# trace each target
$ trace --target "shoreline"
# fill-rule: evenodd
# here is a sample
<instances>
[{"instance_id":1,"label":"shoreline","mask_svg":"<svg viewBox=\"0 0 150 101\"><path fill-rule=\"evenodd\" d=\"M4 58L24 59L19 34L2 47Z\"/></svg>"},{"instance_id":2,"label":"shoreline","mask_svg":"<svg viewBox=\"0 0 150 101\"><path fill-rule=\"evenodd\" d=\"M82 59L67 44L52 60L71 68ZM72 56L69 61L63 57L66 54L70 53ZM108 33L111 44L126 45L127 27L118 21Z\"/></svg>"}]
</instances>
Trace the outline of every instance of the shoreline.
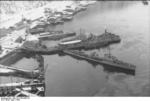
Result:
<instances>
[{"instance_id":1,"label":"shoreline","mask_svg":"<svg viewBox=\"0 0 150 101\"><path fill-rule=\"evenodd\" d=\"M0 18L2 18L6 17L8 19L4 19L0 21L1 26L0 27L1 28L10 28L8 27L12 26L18 22L21 21L22 17L27 18L25 19L33 20L37 19L41 17L43 17L43 12L45 8L50 8L52 10L62 11L63 10L67 7L65 6L72 6L77 7L76 3L73 1L62 1L64 2L60 1L51 1L50 3L38 8L29 10L30 11L25 11L25 13L21 13L12 15L12 17L8 17L8 14L7 16L1 15L2 17ZM80 3L78 4L89 5L94 3L97 1L90 1L86 0L88 1L80 1Z\"/></svg>"},{"instance_id":2,"label":"shoreline","mask_svg":"<svg viewBox=\"0 0 150 101\"><path fill-rule=\"evenodd\" d=\"M14 49L19 48L23 45L23 43L27 41L31 41L30 38L30 36L32 40L32 36L34 36L35 35L31 35L30 34L29 39L25 39L25 36L28 34L25 32L27 24L26 26L22 20L21 22L22 17L22 13L20 13L18 14L13 16L11 20L0 26L0 29L4 29L3 37L0 36L0 41L2 49L2 53L0 49L0 52L1 59L0 61L2 61L3 60L3 56L5 58L6 55L12 52L13 52ZM69 6L73 9L75 10L75 8L79 7L79 5L87 6L96 2L97 1L81 1L77 3L73 1L52 1L54 2L50 2L50 4L45 5L42 7L36 8L38 9L33 9L24 13L24 15L23 15L25 19L31 20L31 24L30 24L31 26L34 21L38 21L38 19L42 17L43 19L44 17L44 9L47 8L51 9L54 13L56 11L63 12L63 10L67 9L67 6ZM24 41L20 43L17 43L16 41L20 36ZM14 24L16 28L14 29L9 28L13 26ZM6 60L7 61L3 61L2 63L6 63L9 58L8 58L4 60ZM23 27L19 28L19 27L23 25L25 27L21 28ZM21 23L21 25L15 25L18 24ZM6 53L4 52L5 50L7 51ZM6 48L9 47L10 49ZM17 54L16 52L15 54ZM18 58L17 60L19 60ZM5 26L6 25L8 26Z\"/></svg>"}]
</instances>

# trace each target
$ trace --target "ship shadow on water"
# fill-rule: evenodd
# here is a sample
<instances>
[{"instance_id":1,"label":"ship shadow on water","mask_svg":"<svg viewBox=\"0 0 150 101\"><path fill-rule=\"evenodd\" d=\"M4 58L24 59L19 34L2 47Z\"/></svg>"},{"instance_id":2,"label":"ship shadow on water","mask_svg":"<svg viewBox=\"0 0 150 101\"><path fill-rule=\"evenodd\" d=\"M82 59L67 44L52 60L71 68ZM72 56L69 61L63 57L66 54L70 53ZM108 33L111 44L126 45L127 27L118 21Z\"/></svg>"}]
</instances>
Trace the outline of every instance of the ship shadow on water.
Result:
<instances>
[{"instance_id":1,"label":"ship shadow on water","mask_svg":"<svg viewBox=\"0 0 150 101\"><path fill-rule=\"evenodd\" d=\"M71 57L76 59L80 61L85 61L92 65L94 69L95 68L96 68L97 65L101 65L104 69L105 72L112 73L124 73L130 75L135 75L135 71L133 70L124 69L112 66L108 65L100 64L89 60L85 60L77 57L71 56L69 57ZM61 57L65 56L70 56L68 55L64 54L66 53L60 52L58 55Z\"/></svg>"},{"instance_id":2,"label":"ship shadow on water","mask_svg":"<svg viewBox=\"0 0 150 101\"><path fill-rule=\"evenodd\" d=\"M115 67L106 65L101 65L104 67L104 71L108 72L109 73L124 73L130 75L135 75L135 71L133 70L129 70Z\"/></svg>"}]
</instances>

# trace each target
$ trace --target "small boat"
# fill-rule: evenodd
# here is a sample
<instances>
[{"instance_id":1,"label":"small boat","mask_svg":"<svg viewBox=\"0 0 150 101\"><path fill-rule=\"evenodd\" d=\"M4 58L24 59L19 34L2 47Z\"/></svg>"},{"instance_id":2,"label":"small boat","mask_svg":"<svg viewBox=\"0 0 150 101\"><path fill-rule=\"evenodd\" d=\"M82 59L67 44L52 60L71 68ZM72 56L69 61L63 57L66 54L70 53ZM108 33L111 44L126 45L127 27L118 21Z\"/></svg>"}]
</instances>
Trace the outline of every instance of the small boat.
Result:
<instances>
[{"instance_id":1,"label":"small boat","mask_svg":"<svg viewBox=\"0 0 150 101\"><path fill-rule=\"evenodd\" d=\"M45 32L45 28L32 28L34 29L29 29L29 33L33 34L37 34Z\"/></svg>"},{"instance_id":2,"label":"small boat","mask_svg":"<svg viewBox=\"0 0 150 101\"><path fill-rule=\"evenodd\" d=\"M63 11L63 13L62 11L63 15L66 15L70 16L74 15L74 12Z\"/></svg>"},{"instance_id":3,"label":"small boat","mask_svg":"<svg viewBox=\"0 0 150 101\"><path fill-rule=\"evenodd\" d=\"M72 20L73 18L73 16L67 15L63 15L62 18L62 20Z\"/></svg>"},{"instance_id":4,"label":"small boat","mask_svg":"<svg viewBox=\"0 0 150 101\"><path fill-rule=\"evenodd\" d=\"M82 11L86 10L88 8L83 6L78 6L75 10L76 13Z\"/></svg>"},{"instance_id":5,"label":"small boat","mask_svg":"<svg viewBox=\"0 0 150 101\"><path fill-rule=\"evenodd\" d=\"M48 32L42 32L44 33L40 33L39 36L41 36L50 35L52 33Z\"/></svg>"},{"instance_id":6,"label":"small boat","mask_svg":"<svg viewBox=\"0 0 150 101\"><path fill-rule=\"evenodd\" d=\"M142 1L144 5L148 5L148 1L146 0L144 0Z\"/></svg>"}]
</instances>

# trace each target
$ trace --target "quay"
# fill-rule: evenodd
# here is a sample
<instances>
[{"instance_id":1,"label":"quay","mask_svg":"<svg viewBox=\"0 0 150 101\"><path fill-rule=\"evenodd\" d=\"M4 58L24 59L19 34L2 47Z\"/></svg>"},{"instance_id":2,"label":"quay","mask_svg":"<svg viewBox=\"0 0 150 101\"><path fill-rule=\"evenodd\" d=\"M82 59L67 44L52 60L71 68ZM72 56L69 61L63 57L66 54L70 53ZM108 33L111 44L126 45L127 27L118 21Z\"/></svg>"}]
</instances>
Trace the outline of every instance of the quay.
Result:
<instances>
[{"instance_id":1,"label":"quay","mask_svg":"<svg viewBox=\"0 0 150 101\"><path fill-rule=\"evenodd\" d=\"M22 69L20 69L13 67L5 66L0 64L0 76L14 76L26 78L37 78L39 75L39 71L38 70L30 71Z\"/></svg>"},{"instance_id":2,"label":"quay","mask_svg":"<svg viewBox=\"0 0 150 101\"><path fill-rule=\"evenodd\" d=\"M8 53L4 56L0 58L0 64L8 66L15 63L19 60L23 58L25 55L24 53L19 53L15 51L17 50L14 50Z\"/></svg>"},{"instance_id":3,"label":"quay","mask_svg":"<svg viewBox=\"0 0 150 101\"><path fill-rule=\"evenodd\" d=\"M42 56L36 55L35 54L35 59L39 62L39 66L38 66L37 70L33 71L29 71L21 69L19 69L15 68L2 65L0 65L0 76L2 73L2 76L9 76L7 75L22 77L31 79L23 82L8 83L6 84L0 84L0 96L13 96L17 97L22 96L45 96L45 78L44 74L45 74L44 64L44 60Z\"/></svg>"},{"instance_id":4,"label":"quay","mask_svg":"<svg viewBox=\"0 0 150 101\"><path fill-rule=\"evenodd\" d=\"M129 70L135 72L136 65L135 67L134 65L127 63L123 62L117 59L112 59L103 57L91 56L79 51L73 50L64 50L63 52L66 54L71 56L77 58L85 60L92 62L93 62L104 65L110 66L114 68L124 69L125 70Z\"/></svg>"}]
</instances>

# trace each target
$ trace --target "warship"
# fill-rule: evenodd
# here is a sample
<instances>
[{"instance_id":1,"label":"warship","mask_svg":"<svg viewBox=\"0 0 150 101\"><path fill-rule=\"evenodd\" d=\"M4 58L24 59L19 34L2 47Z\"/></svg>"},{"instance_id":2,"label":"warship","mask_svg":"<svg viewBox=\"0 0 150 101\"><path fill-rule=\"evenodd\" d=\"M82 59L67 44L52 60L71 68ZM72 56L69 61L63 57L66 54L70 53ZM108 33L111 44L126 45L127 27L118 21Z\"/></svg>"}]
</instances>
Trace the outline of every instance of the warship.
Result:
<instances>
[{"instance_id":1,"label":"warship","mask_svg":"<svg viewBox=\"0 0 150 101\"><path fill-rule=\"evenodd\" d=\"M64 50L71 49L80 49L78 50L85 49L83 50L94 49L104 47L114 43L117 43L121 41L120 37L117 35L109 33L103 33L103 34L98 36L92 35L90 37L80 40L81 39L75 40L77 39L73 40L64 42L60 42L58 45L50 47L48 47L44 45L39 44L33 45L30 44L32 43L27 44L25 43L19 50L23 51L21 52L34 53L49 54L55 54Z\"/></svg>"},{"instance_id":2,"label":"warship","mask_svg":"<svg viewBox=\"0 0 150 101\"><path fill-rule=\"evenodd\" d=\"M105 65L117 68L124 69L128 70L135 71L136 66L132 64L124 62L118 59L116 59L118 58L110 54L104 54L104 57L101 57L99 56L95 53L94 53L90 55L84 53L84 52L76 50L64 50L63 52L68 55L82 59L89 61L95 62L99 64Z\"/></svg>"},{"instance_id":3,"label":"warship","mask_svg":"<svg viewBox=\"0 0 150 101\"><path fill-rule=\"evenodd\" d=\"M68 41L64 41L60 43L59 44L60 47L64 47L66 49L85 49L85 50L103 47L110 45L108 44L119 43L121 40L119 36L106 31L105 29L105 33L102 34L97 36L96 35L90 34L90 36L85 38L78 38L78 36Z\"/></svg>"}]
</instances>

